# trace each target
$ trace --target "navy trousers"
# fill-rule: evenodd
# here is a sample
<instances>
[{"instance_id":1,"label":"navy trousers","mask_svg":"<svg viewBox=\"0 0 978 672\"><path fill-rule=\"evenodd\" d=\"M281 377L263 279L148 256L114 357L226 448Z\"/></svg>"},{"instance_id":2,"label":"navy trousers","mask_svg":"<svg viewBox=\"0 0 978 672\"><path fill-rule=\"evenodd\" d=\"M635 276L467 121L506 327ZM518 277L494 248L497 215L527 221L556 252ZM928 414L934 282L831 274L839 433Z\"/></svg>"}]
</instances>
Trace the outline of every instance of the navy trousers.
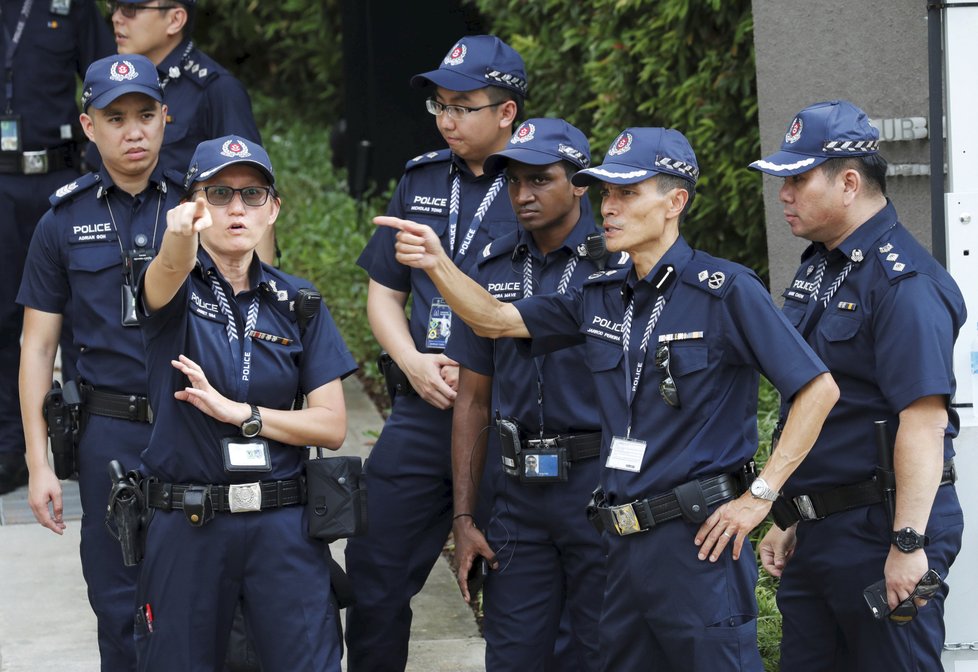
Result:
<instances>
[{"instance_id":1,"label":"navy trousers","mask_svg":"<svg viewBox=\"0 0 978 672\"><path fill-rule=\"evenodd\" d=\"M133 643L133 607L139 567L124 567L120 543L108 533L104 521L111 486L107 466L110 460L117 459L126 470L139 467L140 454L148 443L152 427L146 424L89 414L79 449L79 488L83 512L80 551L83 574L87 585L89 601L97 617L99 646L102 672L123 672L136 669L136 655Z\"/></svg>"},{"instance_id":2,"label":"navy trousers","mask_svg":"<svg viewBox=\"0 0 978 672\"><path fill-rule=\"evenodd\" d=\"M883 577L883 569L890 546L890 524L883 504L835 514L822 520L798 523L796 548L783 573L777 599L783 618L783 636L781 648L781 669L787 672L860 672L877 670L913 672L942 669L940 659L944 641L944 602L948 592L947 584L935 595L910 623L902 626L874 619L863 597L863 590ZM930 542L925 550L930 566L944 578L961 547L963 528L963 515L954 487L949 485L939 488L926 529Z\"/></svg>"},{"instance_id":3,"label":"navy trousers","mask_svg":"<svg viewBox=\"0 0 978 672\"><path fill-rule=\"evenodd\" d=\"M486 654L486 671L539 670L597 672L602 669L598 629L605 583L604 550L600 535L587 521L585 510L598 479L600 460L592 459L572 464L566 483L527 484L508 477L503 479L497 492L487 533L488 542L497 555L500 569L489 573L484 594ZM563 613L570 629L562 646L556 646Z\"/></svg>"},{"instance_id":4,"label":"navy trousers","mask_svg":"<svg viewBox=\"0 0 978 672\"><path fill-rule=\"evenodd\" d=\"M751 544L745 543L739 560L733 561L729 546L715 563L698 559L694 538L698 525L674 519L645 532L622 537L604 532L608 550L607 581L600 630L602 646L606 654L605 669L611 672L762 672L763 666L757 646L756 561Z\"/></svg>"},{"instance_id":5,"label":"navy trousers","mask_svg":"<svg viewBox=\"0 0 978 672\"><path fill-rule=\"evenodd\" d=\"M131 615L149 605L154 619L151 630L142 617L136 619L135 638L140 672L220 672L223 668L234 611L240 599L253 644L265 672L339 672L342 649L336 626L337 615L330 601L330 576L324 542L307 538L303 506L293 506L259 512L235 514L219 513L200 529L190 525L182 511L157 511L150 525L136 600L129 605Z\"/></svg>"}]
</instances>

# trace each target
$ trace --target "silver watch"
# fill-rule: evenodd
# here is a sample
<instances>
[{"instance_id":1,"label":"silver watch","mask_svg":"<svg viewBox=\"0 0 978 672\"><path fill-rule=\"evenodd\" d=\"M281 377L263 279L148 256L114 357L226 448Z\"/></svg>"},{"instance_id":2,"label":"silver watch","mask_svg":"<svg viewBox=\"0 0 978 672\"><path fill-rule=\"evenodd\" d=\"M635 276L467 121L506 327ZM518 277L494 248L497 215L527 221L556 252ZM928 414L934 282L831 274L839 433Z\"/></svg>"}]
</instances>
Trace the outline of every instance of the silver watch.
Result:
<instances>
[{"instance_id":1,"label":"silver watch","mask_svg":"<svg viewBox=\"0 0 978 672\"><path fill-rule=\"evenodd\" d=\"M771 488L763 478L757 476L750 486L750 494L755 498L774 502L773 501L777 500L779 493Z\"/></svg>"}]
</instances>

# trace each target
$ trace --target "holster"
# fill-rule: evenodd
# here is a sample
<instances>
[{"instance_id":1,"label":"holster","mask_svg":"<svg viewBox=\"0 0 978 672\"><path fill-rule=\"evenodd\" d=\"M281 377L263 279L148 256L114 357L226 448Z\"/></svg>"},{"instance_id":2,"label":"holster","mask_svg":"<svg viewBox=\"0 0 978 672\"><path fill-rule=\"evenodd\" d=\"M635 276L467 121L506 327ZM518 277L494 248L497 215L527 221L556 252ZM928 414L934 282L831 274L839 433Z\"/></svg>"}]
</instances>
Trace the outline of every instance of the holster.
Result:
<instances>
[{"instance_id":1,"label":"holster","mask_svg":"<svg viewBox=\"0 0 978 672\"><path fill-rule=\"evenodd\" d=\"M377 361L379 370L383 374L388 394L392 405L397 395L405 396L410 395L417 395L407 376L394 360L390 356L386 351L382 351L379 356Z\"/></svg>"},{"instance_id":2,"label":"holster","mask_svg":"<svg viewBox=\"0 0 978 672\"><path fill-rule=\"evenodd\" d=\"M153 514L153 510L147 507L144 494L141 488L141 475L134 470L124 474L121 464L114 459L109 465L109 473L113 484L110 492L106 514L105 524L110 534L120 542L125 567L138 565L144 556L147 530Z\"/></svg>"},{"instance_id":3,"label":"holster","mask_svg":"<svg viewBox=\"0 0 978 672\"><path fill-rule=\"evenodd\" d=\"M56 381L46 395L43 404L43 412L47 426L47 431L51 446L55 474L60 479L78 478L78 458L77 454L81 431L81 399L77 385L74 380L67 380L63 386Z\"/></svg>"}]
</instances>

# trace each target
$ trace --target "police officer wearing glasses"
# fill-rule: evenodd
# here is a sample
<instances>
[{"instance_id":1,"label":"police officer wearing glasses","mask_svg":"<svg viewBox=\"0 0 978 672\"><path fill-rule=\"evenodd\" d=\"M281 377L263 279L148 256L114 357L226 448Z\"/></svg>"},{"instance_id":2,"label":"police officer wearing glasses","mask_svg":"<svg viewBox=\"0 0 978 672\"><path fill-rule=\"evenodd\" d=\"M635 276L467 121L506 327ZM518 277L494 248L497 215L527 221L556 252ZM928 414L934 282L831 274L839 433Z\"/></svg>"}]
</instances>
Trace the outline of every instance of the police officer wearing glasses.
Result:
<instances>
[{"instance_id":1,"label":"police officer wearing glasses","mask_svg":"<svg viewBox=\"0 0 978 672\"><path fill-rule=\"evenodd\" d=\"M81 173L80 144L85 140L78 122L77 82L92 61L115 52L110 35L92 0L0 0L0 63L3 71L0 75L0 210L4 218L4 243L0 248L0 378L8 383L0 387L0 496L28 482L16 378L19 363L23 310L15 300L34 227L50 205L47 197Z\"/></svg>"},{"instance_id":2,"label":"police officer wearing glasses","mask_svg":"<svg viewBox=\"0 0 978 672\"><path fill-rule=\"evenodd\" d=\"M179 201L180 183L166 177L158 159L164 131L166 110L155 67L142 56L113 56L94 62L87 71L83 87L81 124L103 157L103 168L62 186L51 199L52 207L39 222L31 244L17 301L25 308L23 349L20 372L20 395L30 472L29 503L39 523L60 535L65 528L61 485L48 460L48 439L42 407L51 383L54 360L65 310L74 317L72 337L80 352L77 365L81 381L83 408L77 468L83 516L81 526L81 560L90 603L98 619L98 637L103 671L117 672L136 668L132 636L136 568L123 566L119 543L110 536L103 524L109 491L106 467L112 458L134 468L150 436L152 413L147 397L145 356L135 311L135 290L139 272L155 253L165 228L166 211Z\"/></svg>"},{"instance_id":3,"label":"police officer wearing glasses","mask_svg":"<svg viewBox=\"0 0 978 672\"><path fill-rule=\"evenodd\" d=\"M953 438L958 434L958 415L949 403L956 390L952 362L953 344L965 319L965 303L952 277L903 226L886 194L886 162L878 152L879 134L862 110L844 99L813 104L796 114L787 129L778 152L752 163L750 167L783 180L779 196L792 234L810 241L791 286L784 291L784 314L828 366L843 394L829 416L811 454L784 485L779 529L774 526L761 544L761 559L768 572L781 578L777 601L783 615L782 669L803 672L818 670L938 670L944 641L943 614L947 585L922 580L933 570L943 580L962 545L963 517L953 483ZM895 470L895 508L884 488L874 421L885 421L890 431L884 442ZM884 578L883 607L871 612L863 598L863 590ZM898 608L915 590L932 596L915 617L912 605ZM872 618L897 609L881 622Z\"/></svg>"},{"instance_id":4,"label":"police officer wearing glasses","mask_svg":"<svg viewBox=\"0 0 978 672\"><path fill-rule=\"evenodd\" d=\"M111 18L116 43L119 54L143 54L156 65L164 90L164 101L168 107L169 113L161 160L166 168L184 171L199 142L233 133L256 142L261 140L246 89L230 72L198 48L192 38L193 24L198 0L109 0L107 4ZM258 249L259 256L271 264L275 259L274 228L270 230ZM96 162L98 157L89 155L89 163Z\"/></svg>"},{"instance_id":5,"label":"police officer wearing glasses","mask_svg":"<svg viewBox=\"0 0 978 672\"><path fill-rule=\"evenodd\" d=\"M410 600L421 589L448 536L452 523L451 411L456 395L458 365L443 353L451 336L452 312L425 274L396 262L392 230L377 230L357 262L369 273L368 316L375 337L389 356L389 387L394 375L402 380L382 434L372 450L366 472L371 527L366 535L348 540L345 562L358 600L347 612L347 636L350 672L405 669L411 620ZM469 269L487 243L517 228L512 208L504 192L505 179L501 169L484 170L485 157L506 147L527 92L526 74L521 56L495 36L481 35L462 38L449 51L437 69L414 76L412 84L431 92L426 104L449 148L411 158L387 210L390 215L415 218L433 227L456 265ZM410 319L404 311L411 299Z\"/></svg>"},{"instance_id":6,"label":"police officer wearing glasses","mask_svg":"<svg viewBox=\"0 0 978 672\"><path fill-rule=\"evenodd\" d=\"M377 217L376 223L399 228L397 259L427 271L456 313L483 336L529 338L534 355L584 343L586 367L593 379L602 431L600 486L589 512L594 523L603 530L607 553L607 580L599 632L606 670L669 671L762 670L756 643L756 564L747 534L768 515L774 494L807 453L838 393L824 366L775 307L764 285L749 269L690 248L678 231L699 173L693 150L680 132L661 128L628 128L611 145L602 165L577 172L574 184L602 183L602 215L609 251L628 251L634 266L606 272L563 294L537 295L511 303L498 302L449 264L433 232L415 222ZM794 404L778 449L746 493L741 475L757 448L756 417L758 373L762 373Z\"/></svg>"},{"instance_id":7,"label":"police officer wearing glasses","mask_svg":"<svg viewBox=\"0 0 978 672\"><path fill-rule=\"evenodd\" d=\"M452 444L455 499L453 527L459 583L466 599L475 599L466 586L469 570L481 557L492 561L485 588L486 669L492 671L562 669L601 670L598 626L605 576L601 536L580 515L599 477L601 430L592 380L579 374L587 353L582 345L529 360L519 352L517 340L479 338L463 323L458 323L446 353L460 363L459 389L454 412ZM504 167L509 197L522 229L493 241L481 251L471 277L497 299L508 302L536 295L568 292L607 268L618 268L622 255L590 254L589 240L601 240L586 202L586 187L572 185L573 173L590 165L589 143L582 132L561 119L541 118L522 122L505 149L490 156L484 164L488 171ZM481 532L473 516L487 454L508 476L492 498L492 517ZM566 604L573 660L555 660L554 653L561 615ZM487 450L488 441L502 444Z\"/></svg>"},{"instance_id":8,"label":"police officer wearing glasses","mask_svg":"<svg viewBox=\"0 0 978 672\"><path fill-rule=\"evenodd\" d=\"M309 283L260 262L253 249L281 211L272 166L263 147L237 136L227 136L199 144L184 181L188 200L169 212L158 257L147 267L139 292L150 392L156 416L152 437L143 455L147 503L155 512L149 527L137 598L135 634L141 671L222 670L234 609L241 602L263 670L339 671L341 645L330 597L330 577L324 541L308 537L300 477L309 444L337 450L346 435L346 412L341 380L357 368L326 308L321 305L308 319L299 321L300 291L311 289ZM292 408L298 391L306 397L305 408Z\"/></svg>"}]
</instances>

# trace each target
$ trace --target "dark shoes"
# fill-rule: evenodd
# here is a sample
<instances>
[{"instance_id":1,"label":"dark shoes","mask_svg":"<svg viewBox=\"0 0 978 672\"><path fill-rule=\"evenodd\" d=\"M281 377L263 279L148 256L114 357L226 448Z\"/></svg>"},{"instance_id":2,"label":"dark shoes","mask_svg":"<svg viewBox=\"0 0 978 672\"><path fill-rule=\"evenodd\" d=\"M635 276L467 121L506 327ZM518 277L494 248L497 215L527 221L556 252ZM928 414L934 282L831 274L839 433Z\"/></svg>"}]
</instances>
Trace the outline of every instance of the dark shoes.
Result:
<instances>
[{"instance_id":1,"label":"dark shoes","mask_svg":"<svg viewBox=\"0 0 978 672\"><path fill-rule=\"evenodd\" d=\"M24 454L20 453L0 453L0 496L27 484L29 475L25 459Z\"/></svg>"}]
</instances>

